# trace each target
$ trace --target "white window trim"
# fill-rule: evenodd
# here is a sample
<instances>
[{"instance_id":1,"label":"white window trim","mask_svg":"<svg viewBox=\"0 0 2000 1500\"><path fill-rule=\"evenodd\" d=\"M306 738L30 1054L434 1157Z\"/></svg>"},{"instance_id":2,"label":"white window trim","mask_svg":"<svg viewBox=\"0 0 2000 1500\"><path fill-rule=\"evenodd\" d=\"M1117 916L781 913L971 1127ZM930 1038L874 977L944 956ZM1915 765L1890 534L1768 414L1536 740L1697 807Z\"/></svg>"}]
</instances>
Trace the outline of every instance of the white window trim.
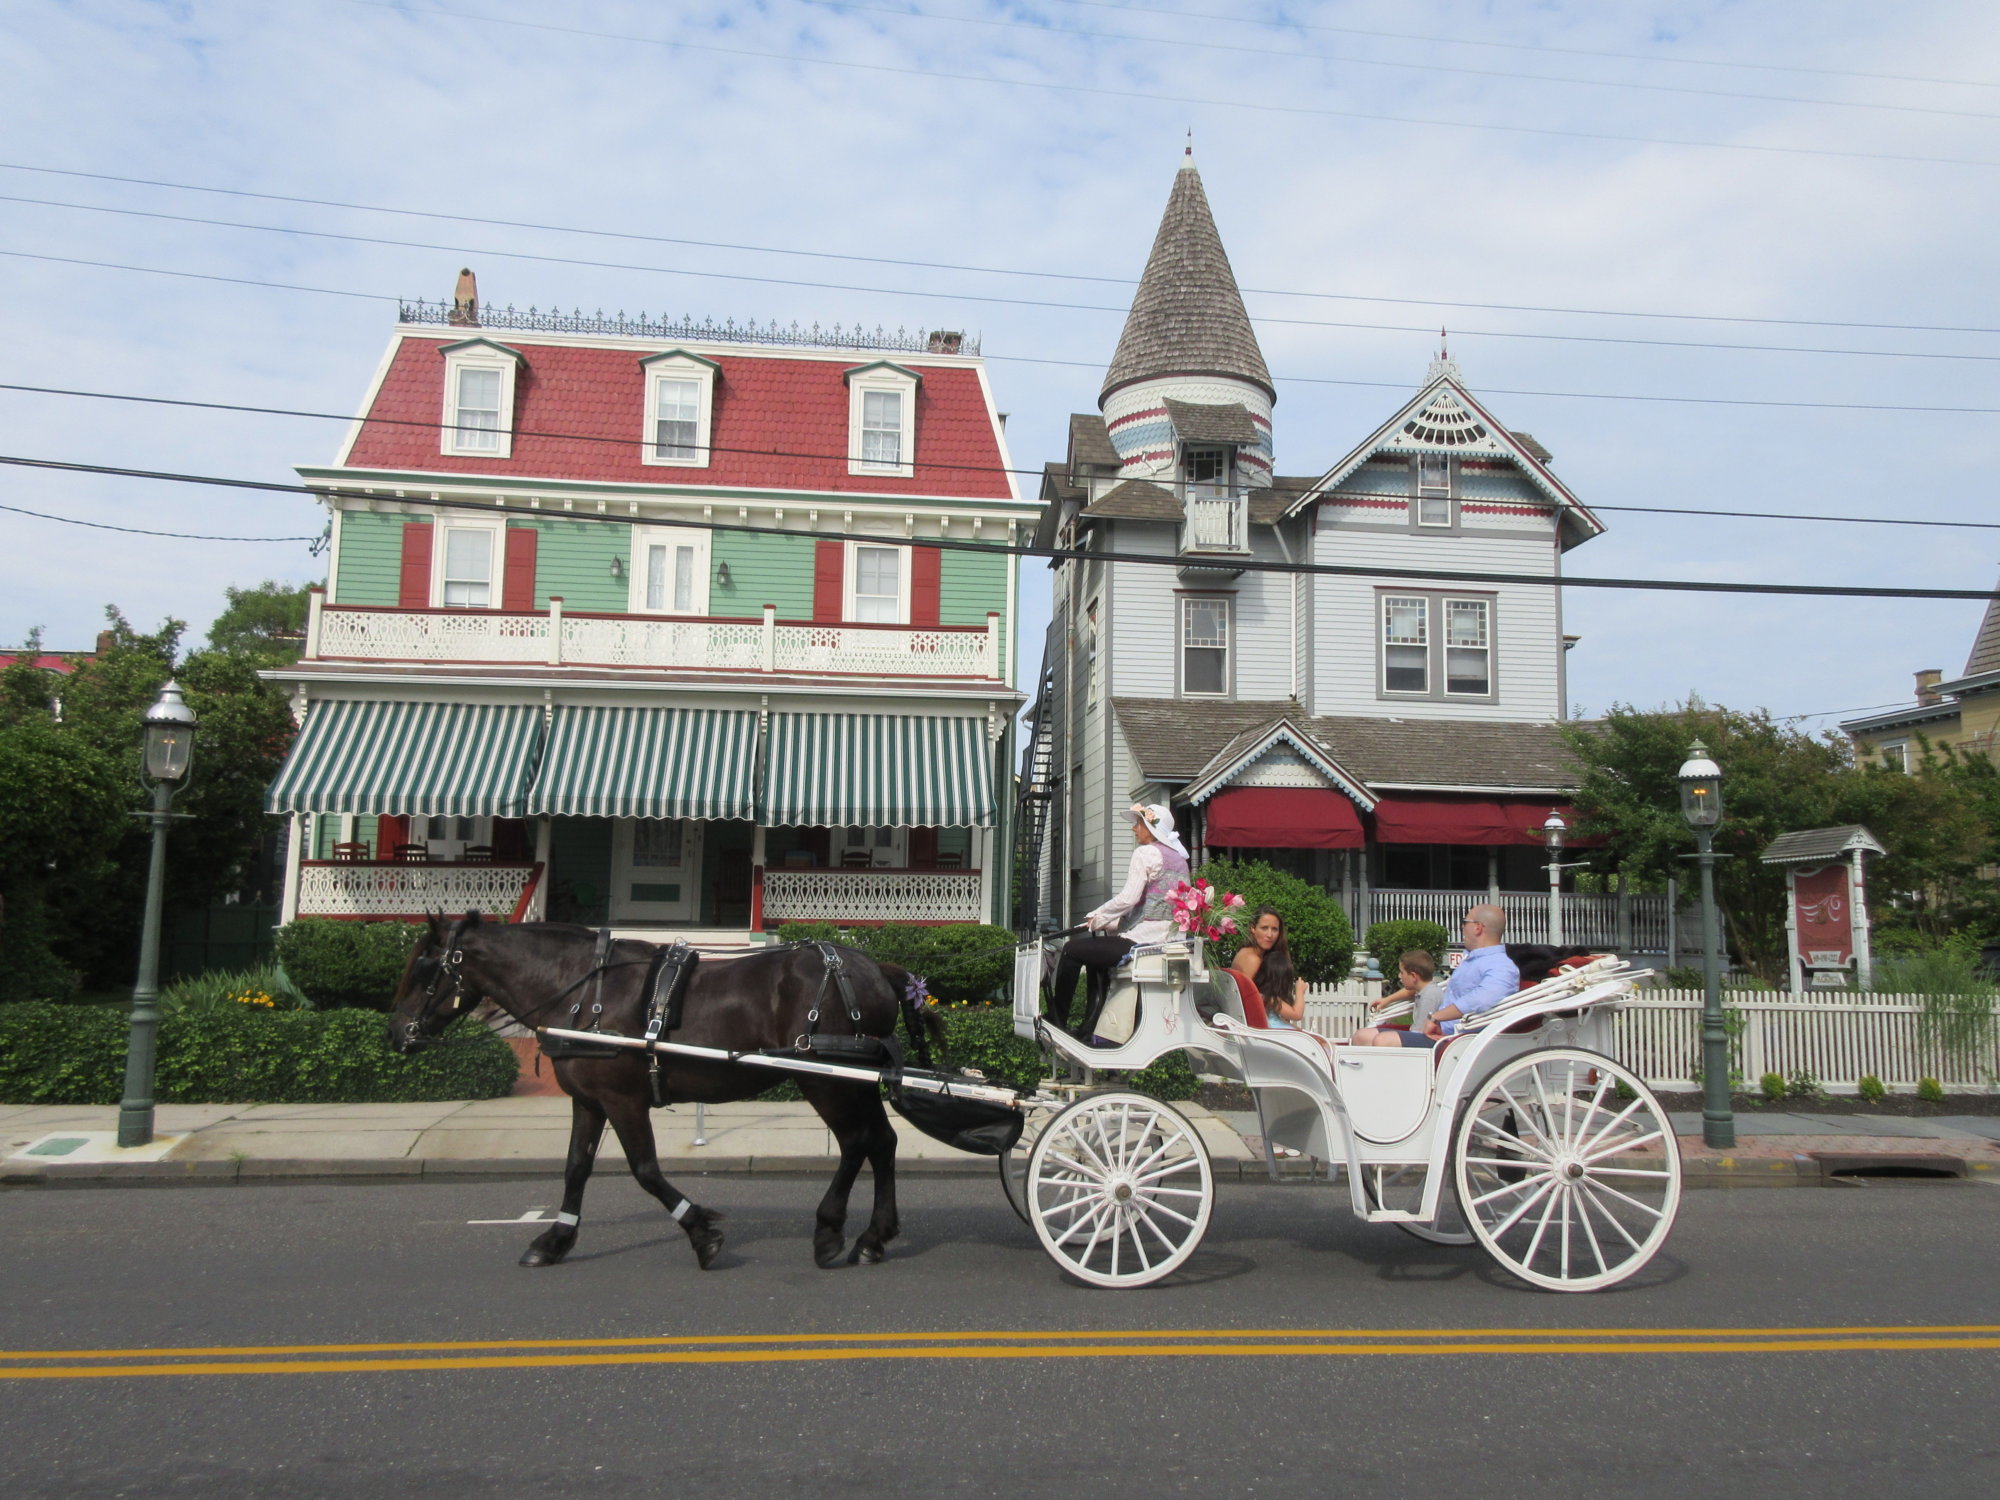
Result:
<instances>
[{"instance_id":1,"label":"white window trim","mask_svg":"<svg viewBox=\"0 0 2000 1500\"><path fill-rule=\"evenodd\" d=\"M694 600L688 615L705 616L709 609L710 578L713 571L711 557L711 532L689 528L668 527L634 527L627 566L628 613L674 616L681 613L670 606L657 609L647 606L647 549L653 545L693 545L696 551Z\"/></svg>"},{"instance_id":2,"label":"white window trim","mask_svg":"<svg viewBox=\"0 0 2000 1500\"><path fill-rule=\"evenodd\" d=\"M850 474L909 478L914 476L915 418L920 378L898 367L884 363L848 372L848 383L850 394L849 431L849 470ZM865 394L871 391L900 393L901 428L899 446L902 462L894 465L866 462L863 458L863 415Z\"/></svg>"},{"instance_id":3,"label":"white window trim","mask_svg":"<svg viewBox=\"0 0 2000 1500\"><path fill-rule=\"evenodd\" d=\"M500 459L510 458L515 412L515 391L519 357L497 345L483 340L445 349L445 374L440 452L444 455ZM468 446L464 441L469 435L458 428L459 372L466 369L491 369L500 372L500 425L497 431L497 446L490 448Z\"/></svg>"},{"instance_id":4,"label":"white window trim","mask_svg":"<svg viewBox=\"0 0 2000 1500\"><path fill-rule=\"evenodd\" d=\"M433 608L485 609L500 610L503 606L505 583L505 562L506 524L504 520L464 519L442 515L433 520L431 599ZM491 573L489 583L489 601L486 606L464 605L446 605L445 600L447 532L454 531L485 531L491 535Z\"/></svg>"},{"instance_id":5,"label":"white window trim","mask_svg":"<svg viewBox=\"0 0 2000 1500\"><path fill-rule=\"evenodd\" d=\"M843 563L843 620L850 623L893 623L908 625L911 615L912 551L910 547L884 539L849 541L845 544ZM863 547L888 549L898 552L899 570L898 619L894 622L863 622L859 620L856 604L856 585L858 581L858 567L857 550Z\"/></svg>"},{"instance_id":6,"label":"white window trim","mask_svg":"<svg viewBox=\"0 0 2000 1500\"><path fill-rule=\"evenodd\" d=\"M1911 768L1910 741L1906 739L1879 742L1874 748L1877 758L1887 763L1892 752L1900 763L1898 767L1904 774L1914 774Z\"/></svg>"},{"instance_id":7,"label":"white window trim","mask_svg":"<svg viewBox=\"0 0 2000 1500\"><path fill-rule=\"evenodd\" d=\"M1175 664L1177 684L1181 697L1214 700L1227 699L1233 697L1236 629L1233 597L1226 594L1181 594L1176 619ZM1211 692L1190 689L1187 684L1186 653L1189 649L1217 649L1210 647L1190 647L1186 637L1190 606L1197 603L1220 604L1223 610L1224 628L1222 687L1219 691Z\"/></svg>"},{"instance_id":8,"label":"white window trim","mask_svg":"<svg viewBox=\"0 0 2000 1500\"><path fill-rule=\"evenodd\" d=\"M640 361L645 381L644 416L641 446L642 463L653 466L689 468L706 468L710 462L715 379L718 367L712 362L681 351L669 351ZM658 382L661 377L698 382L696 452L692 458L660 457L657 450Z\"/></svg>"},{"instance_id":9,"label":"white window trim","mask_svg":"<svg viewBox=\"0 0 2000 1500\"><path fill-rule=\"evenodd\" d=\"M1435 641L1435 623L1431 620L1433 596L1415 592L1404 594L1382 592L1377 595L1377 618L1376 629L1381 675L1379 689L1383 696L1412 699L1427 699L1434 696L1433 685L1436 679L1436 669L1432 659ZM1424 638L1421 644L1425 655L1426 684L1421 690L1391 688L1388 684L1389 652L1392 646L1406 647L1417 643L1404 642L1393 643L1388 639L1387 630L1390 603L1405 603L1419 601L1424 605Z\"/></svg>"},{"instance_id":10,"label":"white window trim","mask_svg":"<svg viewBox=\"0 0 2000 1500\"><path fill-rule=\"evenodd\" d=\"M1497 597L1480 593L1413 590L1405 592L1382 590L1376 595L1376 642L1379 697L1385 700L1498 703L1499 603ZM1425 650L1427 685L1422 691L1391 688L1387 680L1389 643L1387 635L1388 604L1392 600L1423 600L1425 607ZM1449 688L1449 605L1454 602L1482 603L1486 611L1487 643L1483 649L1487 659L1487 687L1482 693L1454 692Z\"/></svg>"},{"instance_id":11,"label":"white window trim","mask_svg":"<svg viewBox=\"0 0 2000 1500\"><path fill-rule=\"evenodd\" d=\"M1491 597L1442 595L1438 597L1437 643L1438 659L1437 680L1443 697L1485 701L1495 697L1497 640L1495 602ZM1450 637L1450 611L1453 603L1473 603L1482 607L1485 627L1485 644L1480 647L1456 647L1484 651L1486 663L1486 687L1477 693L1454 692L1451 687L1450 654L1454 647Z\"/></svg>"},{"instance_id":12,"label":"white window trim","mask_svg":"<svg viewBox=\"0 0 2000 1500\"><path fill-rule=\"evenodd\" d=\"M1413 480L1415 489L1413 501L1414 516L1417 526L1437 530L1450 530L1457 521L1456 503L1455 466L1449 455L1420 455L1415 459ZM1441 491L1434 487L1427 488L1423 483L1423 466L1426 457L1436 457L1444 464L1445 482ZM1441 521L1426 520L1424 514L1424 504L1427 499L1444 501L1445 518Z\"/></svg>"}]
</instances>

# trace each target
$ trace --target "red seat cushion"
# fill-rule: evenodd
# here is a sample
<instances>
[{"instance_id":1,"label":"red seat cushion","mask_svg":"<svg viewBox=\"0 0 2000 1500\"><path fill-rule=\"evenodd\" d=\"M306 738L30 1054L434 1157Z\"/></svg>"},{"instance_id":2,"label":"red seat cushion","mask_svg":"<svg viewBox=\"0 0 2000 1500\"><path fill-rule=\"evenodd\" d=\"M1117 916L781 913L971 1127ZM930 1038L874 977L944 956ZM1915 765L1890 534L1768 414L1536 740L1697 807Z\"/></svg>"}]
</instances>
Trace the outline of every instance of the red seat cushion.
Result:
<instances>
[{"instance_id":1,"label":"red seat cushion","mask_svg":"<svg viewBox=\"0 0 2000 1500\"><path fill-rule=\"evenodd\" d=\"M1243 1008L1246 1024L1255 1029L1269 1029L1268 1017L1263 1000L1253 981L1239 971L1232 968L1222 971L1235 983Z\"/></svg>"}]
</instances>

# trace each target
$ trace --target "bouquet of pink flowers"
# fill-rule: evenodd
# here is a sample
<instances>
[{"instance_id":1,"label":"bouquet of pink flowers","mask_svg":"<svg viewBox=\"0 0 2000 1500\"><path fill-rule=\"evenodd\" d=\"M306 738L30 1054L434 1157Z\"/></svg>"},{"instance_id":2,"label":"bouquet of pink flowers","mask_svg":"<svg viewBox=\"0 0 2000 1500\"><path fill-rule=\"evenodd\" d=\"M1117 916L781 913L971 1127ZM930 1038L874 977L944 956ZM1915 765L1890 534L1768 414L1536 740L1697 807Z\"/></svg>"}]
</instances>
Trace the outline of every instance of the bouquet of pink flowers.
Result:
<instances>
[{"instance_id":1,"label":"bouquet of pink flowers","mask_svg":"<svg viewBox=\"0 0 2000 1500\"><path fill-rule=\"evenodd\" d=\"M1227 913L1246 904L1240 894L1220 892L1204 878L1198 878L1191 883L1184 882L1167 896L1175 927L1184 934L1213 942L1237 932L1236 921Z\"/></svg>"}]
</instances>

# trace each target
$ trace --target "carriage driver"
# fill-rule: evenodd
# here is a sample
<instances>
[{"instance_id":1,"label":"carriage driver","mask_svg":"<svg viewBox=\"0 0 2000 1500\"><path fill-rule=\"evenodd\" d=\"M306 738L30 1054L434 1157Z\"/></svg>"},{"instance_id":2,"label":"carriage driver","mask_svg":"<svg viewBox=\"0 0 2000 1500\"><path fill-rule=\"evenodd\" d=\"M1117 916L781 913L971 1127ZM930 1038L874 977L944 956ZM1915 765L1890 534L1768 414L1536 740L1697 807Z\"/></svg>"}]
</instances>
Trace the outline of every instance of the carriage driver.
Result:
<instances>
[{"instance_id":1,"label":"carriage driver","mask_svg":"<svg viewBox=\"0 0 2000 1500\"><path fill-rule=\"evenodd\" d=\"M1463 939L1467 952L1446 987L1443 1002L1421 1030L1369 1027L1358 1030L1351 1039L1353 1044L1386 1047L1433 1047L1455 1031L1456 1021L1489 1010L1519 991L1521 974L1503 945L1506 915L1497 905L1472 906L1463 922Z\"/></svg>"}]
</instances>

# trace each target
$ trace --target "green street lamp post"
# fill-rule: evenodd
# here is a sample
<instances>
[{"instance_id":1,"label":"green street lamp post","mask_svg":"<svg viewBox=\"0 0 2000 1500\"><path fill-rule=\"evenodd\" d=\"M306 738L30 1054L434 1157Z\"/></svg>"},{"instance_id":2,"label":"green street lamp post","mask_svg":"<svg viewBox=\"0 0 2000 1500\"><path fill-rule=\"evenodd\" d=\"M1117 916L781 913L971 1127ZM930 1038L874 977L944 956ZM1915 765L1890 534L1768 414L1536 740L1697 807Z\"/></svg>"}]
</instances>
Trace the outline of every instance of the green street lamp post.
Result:
<instances>
[{"instance_id":1,"label":"green street lamp post","mask_svg":"<svg viewBox=\"0 0 2000 1500\"><path fill-rule=\"evenodd\" d=\"M160 1014L157 1003L160 934L164 890L166 835L173 817L170 801L187 777L198 719L185 703L177 684L170 680L146 714L142 780L152 791L153 806L148 816L152 826L152 842L137 976L133 993L124 1092L120 1108L117 1142L122 1148L148 1145L153 1139L155 1062Z\"/></svg>"},{"instance_id":2,"label":"green street lamp post","mask_svg":"<svg viewBox=\"0 0 2000 1500\"><path fill-rule=\"evenodd\" d=\"M1683 818L1696 835L1700 863L1705 987L1701 1029L1704 1091L1703 1142L1711 1148L1733 1148L1736 1143L1730 1092L1728 1041L1721 1002L1718 918L1715 898L1713 837L1722 815L1721 770L1698 738L1678 774Z\"/></svg>"}]
</instances>

